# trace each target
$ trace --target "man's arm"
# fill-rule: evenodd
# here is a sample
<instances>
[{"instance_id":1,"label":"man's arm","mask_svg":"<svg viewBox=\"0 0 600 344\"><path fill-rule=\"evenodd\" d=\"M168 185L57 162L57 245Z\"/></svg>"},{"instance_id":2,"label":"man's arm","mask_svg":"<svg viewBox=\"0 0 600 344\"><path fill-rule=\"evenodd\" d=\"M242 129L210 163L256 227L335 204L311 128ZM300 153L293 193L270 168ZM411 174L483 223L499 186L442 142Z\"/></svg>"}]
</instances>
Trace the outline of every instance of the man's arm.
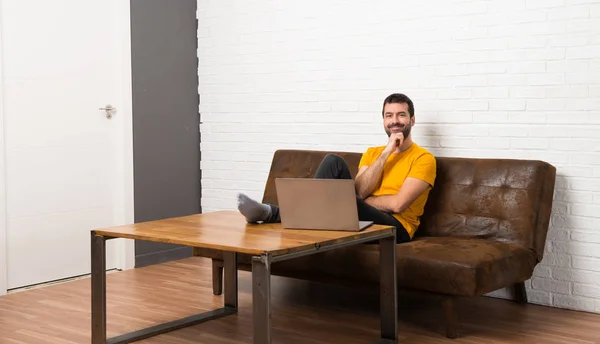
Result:
<instances>
[{"instance_id":1,"label":"man's arm","mask_svg":"<svg viewBox=\"0 0 600 344\"><path fill-rule=\"evenodd\" d=\"M372 193L375 187L380 179L382 175L383 168L388 157L389 157L390 153L383 153L376 159L374 163L369 166L364 166L359 170L355 179L355 184L357 193L361 199L364 199Z\"/></svg>"},{"instance_id":2,"label":"man's arm","mask_svg":"<svg viewBox=\"0 0 600 344\"><path fill-rule=\"evenodd\" d=\"M430 184L420 179L408 177L404 182L396 195L390 195L372 196L365 199L365 202L378 209L389 212L396 213L400 213L407 209L418 197L430 187Z\"/></svg>"},{"instance_id":3,"label":"man's arm","mask_svg":"<svg viewBox=\"0 0 600 344\"><path fill-rule=\"evenodd\" d=\"M355 179L355 185L358 196L362 199L367 198L373 191L378 182L382 176L382 174L385 163L392 152L398 147L402 145L404 138L402 133L394 133L389 138L387 146L370 166L364 166L360 168Z\"/></svg>"}]
</instances>

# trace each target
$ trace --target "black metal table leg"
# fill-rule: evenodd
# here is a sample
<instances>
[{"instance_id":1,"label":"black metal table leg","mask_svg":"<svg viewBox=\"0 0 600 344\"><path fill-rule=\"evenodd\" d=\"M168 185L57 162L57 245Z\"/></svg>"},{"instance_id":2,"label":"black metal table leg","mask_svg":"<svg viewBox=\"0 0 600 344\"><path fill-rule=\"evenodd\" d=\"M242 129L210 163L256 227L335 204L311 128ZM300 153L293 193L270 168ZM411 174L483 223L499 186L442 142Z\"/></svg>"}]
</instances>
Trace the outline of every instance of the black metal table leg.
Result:
<instances>
[{"instance_id":1,"label":"black metal table leg","mask_svg":"<svg viewBox=\"0 0 600 344\"><path fill-rule=\"evenodd\" d=\"M238 305L238 281L237 258L237 253L233 252L223 252L224 258L224 292L224 306L233 310L237 311Z\"/></svg>"},{"instance_id":2,"label":"black metal table leg","mask_svg":"<svg viewBox=\"0 0 600 344\"><path fill-rule=\"evenodd\" d=\"M106 262L105 257L106 251L105 244L106 240L104 236L99 236L92 232L91 235L91 298L92 340L92 344L106 344Z\"/></svg>"},{"instance_id":3,"label":"black metal table leg","mask_svg":"<svg viewBox=\"0 0 600 344\"><path fill-rule=\"evenodd\" d=\"M397 282L396 259L396 241L395 236L379 240L380 249L380 295L381 329L381 339L378 343L396 343L398 338Z\"/></svg>"},{"instance_id":4,"label":"black metal table leg","mask_svg":"<svg viewBox=\"0 0 600 344\"><path fill-rule=\"evenodd\" d=\"M254 344L271 344L271 306L270 294L271 290L270 281L271 256L264 254L259 257L252 257L252 282L253 302Z\"/></svg>"}]
</instances>

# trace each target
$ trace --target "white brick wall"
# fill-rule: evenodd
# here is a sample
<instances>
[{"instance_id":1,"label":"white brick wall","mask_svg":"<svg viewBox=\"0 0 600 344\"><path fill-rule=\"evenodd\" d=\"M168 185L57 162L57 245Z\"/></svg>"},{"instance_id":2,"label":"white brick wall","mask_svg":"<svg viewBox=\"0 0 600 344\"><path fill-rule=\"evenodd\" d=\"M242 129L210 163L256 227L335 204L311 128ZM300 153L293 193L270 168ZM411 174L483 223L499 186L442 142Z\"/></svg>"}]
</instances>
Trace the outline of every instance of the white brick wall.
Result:
<instances>
[{"instance_id":1,"label":"white brick wall","mask_svg":"<svg viewBox=\"0 0 600 344\"><path fill-rule=\"evenodd\" d=\"M530 302L600 313L600 0L593 0L365 1L215 1L199 0L199 61L203 186L203 210L235 209L235 192L243 191L260 200L273 152L280 148L364 151L368 146L386 143L381 120L381 102L389 93L404 92L414 100L416 111L415 141L439 156L490 157L542 159L558 167L554 210L545 258L527 284ZM507 297L507 291L497 291L492 296Z\"/></svg>"}]
</instances>

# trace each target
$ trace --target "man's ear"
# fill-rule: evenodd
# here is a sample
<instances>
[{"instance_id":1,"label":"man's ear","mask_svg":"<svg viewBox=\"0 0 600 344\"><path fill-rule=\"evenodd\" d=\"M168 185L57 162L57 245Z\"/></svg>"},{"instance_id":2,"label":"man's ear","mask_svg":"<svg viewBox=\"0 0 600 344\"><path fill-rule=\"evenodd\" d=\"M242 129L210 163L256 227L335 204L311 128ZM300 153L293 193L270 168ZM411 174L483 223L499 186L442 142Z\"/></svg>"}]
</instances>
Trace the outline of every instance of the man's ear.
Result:
<instances>
[{"instance_id":1,"label":"man's ear","mask_svg":"<svg viewBox=\"0 0 600 344\"><path fill-rule=\"evenodd\" d=\"M415 122L415 118L414 114L411 118L411 126L414 126Z\"/></svg>"}]
</instances>

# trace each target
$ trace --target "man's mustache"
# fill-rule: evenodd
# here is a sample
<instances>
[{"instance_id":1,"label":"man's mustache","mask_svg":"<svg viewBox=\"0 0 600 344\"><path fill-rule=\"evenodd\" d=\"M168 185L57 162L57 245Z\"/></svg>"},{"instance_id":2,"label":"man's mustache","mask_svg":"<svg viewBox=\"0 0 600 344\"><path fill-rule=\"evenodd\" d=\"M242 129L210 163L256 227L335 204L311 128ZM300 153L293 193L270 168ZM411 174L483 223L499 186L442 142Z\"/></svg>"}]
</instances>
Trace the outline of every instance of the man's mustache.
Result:
<instances>
[{"instance_id":1,"label":"man's mustache","mask_svg":"<svg viewBox=\"0 0 600 344\"><path fill-rule=\"evenodd\" d=\"M392 124L393 125L388 125L388 129L397 128L403 128L406 126L402 125Z\"/></svg>"}]
</instances>

